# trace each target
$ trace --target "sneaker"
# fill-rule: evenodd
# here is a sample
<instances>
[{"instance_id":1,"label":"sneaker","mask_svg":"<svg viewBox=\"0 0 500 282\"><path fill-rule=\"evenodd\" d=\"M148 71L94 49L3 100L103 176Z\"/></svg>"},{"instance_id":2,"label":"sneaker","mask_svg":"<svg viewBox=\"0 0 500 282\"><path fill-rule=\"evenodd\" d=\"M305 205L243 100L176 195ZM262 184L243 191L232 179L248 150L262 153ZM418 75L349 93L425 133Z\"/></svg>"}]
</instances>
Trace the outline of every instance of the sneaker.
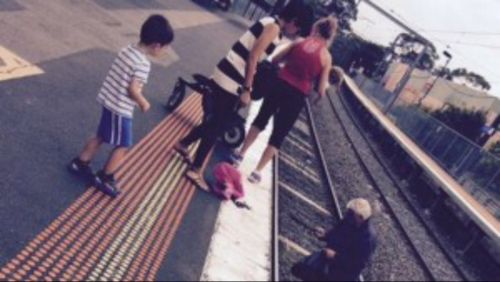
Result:
<instances>
[{"instance_id":1,"label":"sneaker","mask_svg":"<svg viewBox=\"0 0 500 282\"><path fill-rule=\"evenodd\" d=\"M260 173L256 171L255 171L253 172L252 172L250 176L249 175L248 180L250 183L257 184L261 182L262 178Z\"/></svg>"},{"instance_id":2,"label":"sneaker","mask_svg":"<svg viewBox=\"0 0 500 282\"><path fill-rule=\"evenodd\" d=\"M89 164L82 161L77 157L78 158L74 158L68 166L68 170L73 173L84 177L88 179L92 179L94 174Z\"/></svg>"},{"instance_id":3,"label":"sneaker","mask_svg":"<svg viewBox=\"0 0 500 282\"><path fill-rule=\"evenodd\" d=\"M242 162L243 160L243 156L238 152L232 152L230 156L230 160L232 164L235 168L238 168Z\"/></svg>"},{"instance_id":4,"label":"sneaker","mask_svg":"<svg viewBox=\"0 0 500 282\"><path fill-rule=\"evenodd\" d=\"M105 174L103 171L99 171L96 175L94 179L96 188L103 192L105 194L113 198L115 198L121 193L117 187L115 181L113 177Z\"/></svg>"}]
</instances>

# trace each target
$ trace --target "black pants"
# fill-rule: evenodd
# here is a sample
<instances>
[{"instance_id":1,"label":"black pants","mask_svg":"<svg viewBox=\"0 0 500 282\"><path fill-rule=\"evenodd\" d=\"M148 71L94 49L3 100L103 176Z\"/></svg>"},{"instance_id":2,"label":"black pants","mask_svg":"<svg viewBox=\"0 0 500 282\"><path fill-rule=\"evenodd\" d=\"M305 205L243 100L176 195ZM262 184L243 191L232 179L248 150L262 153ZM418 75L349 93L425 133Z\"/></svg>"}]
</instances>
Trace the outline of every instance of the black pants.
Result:
<instances>
[{"instance_id":1,"label":"black pants","mask_svg":"<svg viewBox=\"0 0 500 282\"><path fill-rule=\"evenodd\" d=\"M183 138L180 142L183 146L188 146L201 138L201 141L196 153L192 168L197 169L201 168L206 158L216 142L218 137L222 135L229 119L233 117L236 106L239 101L239 97L226 91L216 85L213 95L213 104L208 118L204 118L202 123L193 129L191 131L188 135ZM209 113L203 113L206 115Z\"/></svg>"},{"instance_id":2,"label":"black pants","mask_svg":"<svg viewBox=\"0 0 500 282\"><path fill-rule=\"evenodd\" d=\"M305 104L305 96L302 92L281 79L276 79L276 87L274 88L272 93L268 93L264 98L263 104L258 114L253 123L253 125L261 130L264 130L270 119L274 114L274 125L272 134L269 141L269 145L279 149L284 140L293 126Z\"/></svg>"}]
</instances>

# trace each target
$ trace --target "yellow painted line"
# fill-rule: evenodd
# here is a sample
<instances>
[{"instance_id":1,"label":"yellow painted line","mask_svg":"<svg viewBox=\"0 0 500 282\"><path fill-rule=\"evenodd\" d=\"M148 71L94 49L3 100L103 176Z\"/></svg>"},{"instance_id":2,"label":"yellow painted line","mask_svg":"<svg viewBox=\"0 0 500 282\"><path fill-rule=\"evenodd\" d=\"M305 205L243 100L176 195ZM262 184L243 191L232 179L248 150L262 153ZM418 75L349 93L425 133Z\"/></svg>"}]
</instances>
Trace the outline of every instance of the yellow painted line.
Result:
<instances>
[{"instance_id":1,"label":"yellow painted line","mask_svg":"<svg viewBox=\"0 0 500 282\"><path fill-rule=\"evenodd\" d=\"M153 226L162 210L160 207L163 207L167 201L171 198L175 188L172 184L178 181L182 176L182 172L177 173L175 172L166 179L160 182L160 191L155 202L150 204L147 211L144 212L140 222L134 226L132 233L130 234L126 243L120 246L123 251L121 255L114 257L112 262L108 268L108 270L102 278L105 280L122 280L118 276L123 276L125 272L120 272L118 268L119 265L124 265L128 266L133 258L139 250L139 248L146 239ZM182 161L179 161L181 165L173 169L178 171L178 168L182 168ZM131 247L132 248L125 253L125 251Z\"/></svg>"},{"instance_id":2,"label":"yellow painted line","mask_svg":"<svg viewBox=\"0 0 500 282\"><path fill-rule=\"evenodd\" d=\"M6 48L0 45L0 81L4 81L13 79L42 74L44 73L42 69L33 64L32 64L25 60Z\"/></svg>"},{"instance_id":3,"label":"yellow painted line","mask_svg":"<svg viewBox=\"0 0 500 282\"><path fill-rule=\"evenodd\" d=\"M114 241L112 245L100 261L95 271L90 274L90 280L101 280L104 278L108 281L110 277L101 277L103 275L102 270L104 267L111 259L115 250L119 248L126 250L130 245L130 243L122 243L127 240L126 235L132 230L136 232L137 228L142 229L143 223L147 218L151 209L157 201L162 199L166 201L170 196L174 189L167 189L168 196L164 197L162 192L155 193L164 187L160 186L165 180L167 181L176 176L172 173L173 169L178 170L184 164L181 160L177 160L170 163L151 190L141 204L132 217L129 222ZM120 259L121 261L122 256L115 256L112 260ZM133 226L131 225L139 219L139 222ZM105 270L110 272L109 268Z\"/></svg>"},{"instance_id":4,"label":"yellow painted line","mask_svg":"<svg viewBox=\"0 0 500 282\"><path fill-rule=\"evenodd\" d=\"M135 255L140 251L139 248L147 238L158 219L166 203L177 187L174 184L178 183L183 176L183 174L186 164L183 160L177 159L176 161L181 165L176 167L169 178L161 182L159 182L160 188L164 190L162 193L167 195L159 195L160 203L150 205L150 209L155 208L153 215L147 216L147 212L143 217L146 221L146 226L142 228L136 224L133 237L140 236L133 241L132 249L125 254L120 258L115 257L114 260L115 265L113 269L116 274L111 277L105 277L106 280L110 279L120 281L126 273L122 269L115 270L120 266L127 269L131 263ZM137 234L139 230L141 233Z\"/></svg>"}]
</instances>

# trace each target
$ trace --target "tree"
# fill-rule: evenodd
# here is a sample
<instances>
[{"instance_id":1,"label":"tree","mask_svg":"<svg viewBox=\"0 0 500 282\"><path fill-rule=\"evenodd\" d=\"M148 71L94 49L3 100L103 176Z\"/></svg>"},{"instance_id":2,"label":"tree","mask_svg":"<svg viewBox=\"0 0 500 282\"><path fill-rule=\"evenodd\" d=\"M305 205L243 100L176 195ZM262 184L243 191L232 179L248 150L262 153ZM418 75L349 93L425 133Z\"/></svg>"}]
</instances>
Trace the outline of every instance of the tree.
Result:
<instances>
[{"instance_id":1,"label":"tree","mask_svg":"<svg viewBox=\"0 0 500 282\"><path fill-rule=\"evenodd\" d=\"M482 128L485 124L486 120L486 116L484 112L475 110L464 109L453 106L450 106L443 110L439 110L431 112L431 115L453 129L458 132L465 137L474 142L480 137Z\"/></svg>"},{"instance_id":2,"label":"tree","mask_svg":"<svg viewBox=\"0 0 500 282\"><path fill-rule=\"evenodd\" d=\"M489 90L491 89L491 85L489 83L483 76L476 73L468 70L464 68L457 68L451 72L451 76L455 79L456 78L461 78L465 79L465 81L474 87L477 87L484 90Z\"/></svg>"},{"instance_id":3,"label":"tree","mask_svg":"<svg viewBox=\"0 0 500 282\"><path fill-rule=\"evenodd\" d=\"M333 56L334 64L340 66L346 70L350 68L350 65L361 66L365 69L364 73L371 78L377 67L381 62L388 47L383 46L364 39L356 34L351 33L349 34L339 34L335 40L331 49Z\"/></svg>"},{"instance_id":4,"label":"tree","mask_svg":"<svg viewBox=\"0 0 500 282\"><path fill-rule=\"evenodd\" d=\"M479 88L483 90L490 90L491 86L489 82L481 75L470 71L464 68L458 68L453 70L446 68L441 67L434 70L433 74L448 80L451 81L455 81L461 78L465 80L469 84L474 87Z\"/></svg>"},{"instance_id":5,"label":"tree","mask_svg":"<svg viewBox=\"0 0 500 282\"><path fill-rule=\"evenodd\" d=\"M437 76L445 79L451 81L453 80L452 71L450 68L446 67L440 67L436 69L434 69L433 74Z\"/></svg>"},{"instance_id":6,"label":"tree","mask_svg":"<svg viewBox=\"0 0 500 282\"><path fill-rule=\"evenodd\" d=\"M357 19L358 12L358 8L355 0L328 0L324 1L310 0L305 0L313 6L315 13L318 18L330 15L336 16L339 20L339 26L341 30L352 30L350 25L350 21Z\"/></svg>"},{"instance_id":7,"label":"tree","mask_svg":"<svg viewBox=\"0 0 500 282\"><path fill-rule=\"evenodd\" d=\"M435 62L439 57L436 50L435 46L425 41L421 38L407 33L403 33L399 35L395 45L394 51L402 60L405 63L411 64L411 63L416 61L419 56L419 54L424 46L427 46L426 50L422 57L416 64L416 68L423 70L430 70L434 68Z\"/></svg>"}]
</instances>

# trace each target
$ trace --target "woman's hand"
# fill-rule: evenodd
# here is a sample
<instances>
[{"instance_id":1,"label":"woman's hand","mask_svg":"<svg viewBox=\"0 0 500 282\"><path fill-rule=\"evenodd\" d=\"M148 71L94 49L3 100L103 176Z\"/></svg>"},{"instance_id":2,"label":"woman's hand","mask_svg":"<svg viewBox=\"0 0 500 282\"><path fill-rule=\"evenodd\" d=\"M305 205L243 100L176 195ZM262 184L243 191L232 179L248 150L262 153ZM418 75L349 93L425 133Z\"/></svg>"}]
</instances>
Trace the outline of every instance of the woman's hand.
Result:
<instances>
[{"instance_id":1,"label":"woman's hand","mask_svg":"<svg viewBox=\"0 0 500 282\"><path fill-rule=\"evenodd\" d=\"M343 82L344 84L345 77L344 79L345 74L342 68L338 67L339 66L334 66L332 70L337 74L339 80L338 81L336 87L336 91L337 93L341 93L341 89Z\"/></svg>"},{"instance_id":2,"label":"woman's hand","mask_svg":"<svg viewBox=\"0 0 500 282\"><path fill-rule=\"evenodd\" d=\"M243 107L245 107L249 106L250 102L251 102L251 98L250 91L245 91L241 94L240 98L240 102Z\"/></svg>"},{"instance_id":3,"label":"woman's hand","mask_svg":"<svg viewBox=\"0 0 500 282\"><path fill-rule=\"evenodd\" d=\"M141 101L138 103L139 107L142 112L147 112L150 108L151 107L149 102L144 98L139 100Z\"/></svg>"},{"instance_id":4,"label":"woman's hand","mask_svg":"<svg viewBox=\"0 0 500 282\"><path fill-rule=\"evenodd\" d=\"M325 251L323 251L326 258L331 260L331 259L335 258L336 254L336 252L334 250L327 248L325 249L323 250Z\"/></svg>"}]
</instances>

